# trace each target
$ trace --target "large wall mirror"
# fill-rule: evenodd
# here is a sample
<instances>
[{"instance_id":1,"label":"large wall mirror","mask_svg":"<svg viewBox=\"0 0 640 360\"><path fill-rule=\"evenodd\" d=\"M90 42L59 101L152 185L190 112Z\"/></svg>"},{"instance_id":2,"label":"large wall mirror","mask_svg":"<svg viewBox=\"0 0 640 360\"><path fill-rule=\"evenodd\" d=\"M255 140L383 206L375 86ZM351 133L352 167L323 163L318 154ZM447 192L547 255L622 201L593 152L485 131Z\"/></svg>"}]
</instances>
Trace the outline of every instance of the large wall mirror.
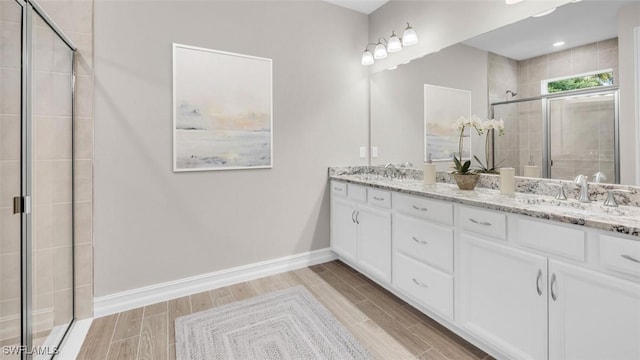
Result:
<instances>
[{"instance_id":1,"label":"large wall mirror","mask_svg":"<svg viewBox=\"0 0 640 360\"><path fill-rule=\"evenodd\" d=\"M544 16L532 17L476 37L399 66L395 69L371 74L371 106L370 113L372 165L412 162L418 169L425 159L426 138L424 127L426 103L445 103L448 99L438 99L435 92L428 98L425 89L449 88L471 93L471 113L481 118L503 118L505 125L505 135L494 134L490 151L486 152L484 137L471 136L469 149L483 161L516 168L516 174L569 180L580 174L589 176L591 180L609 183L637 184L636 175L638 133L636 127L636 95L637 77L634 68L634 53L638 51L633 29L640 27L640 4L636 1L606 1L585 0L567 4ZM438 162L439 170L450 170L451 162Z\"/></svg>"}]
</instances>

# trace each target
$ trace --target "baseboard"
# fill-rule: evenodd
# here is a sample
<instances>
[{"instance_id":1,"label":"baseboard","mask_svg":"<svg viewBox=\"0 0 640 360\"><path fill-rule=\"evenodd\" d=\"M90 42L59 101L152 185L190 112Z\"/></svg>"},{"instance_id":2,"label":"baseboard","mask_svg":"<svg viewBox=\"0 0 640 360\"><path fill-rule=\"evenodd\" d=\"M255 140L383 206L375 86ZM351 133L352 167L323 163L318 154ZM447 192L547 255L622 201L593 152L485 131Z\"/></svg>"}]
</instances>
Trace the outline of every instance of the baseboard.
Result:
<instances>
[{"instance_id":1,"label":"baseboard","mask_svg":"<svg viewBox=\"0 0 640 360\"><path fill-rule=\"evenodd\" d=\"M144 287L100 297L94 298L94 317L96 318L151 304L234 284L296 269L331 261L338 258L329 248L317 250L255 263L210 273Z\"/></svg>"}]
</instances>

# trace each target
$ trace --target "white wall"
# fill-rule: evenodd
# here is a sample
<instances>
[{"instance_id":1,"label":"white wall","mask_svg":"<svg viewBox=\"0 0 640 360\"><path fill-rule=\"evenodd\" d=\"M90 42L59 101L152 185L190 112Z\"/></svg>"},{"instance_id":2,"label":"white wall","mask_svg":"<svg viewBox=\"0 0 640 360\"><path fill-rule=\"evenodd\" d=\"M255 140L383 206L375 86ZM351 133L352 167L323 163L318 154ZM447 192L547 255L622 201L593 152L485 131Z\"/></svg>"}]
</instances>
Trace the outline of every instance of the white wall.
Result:
<instances>
[{"instance_id":1,"label":"white wall","mask_svg":"<svg viewBox=\"0 0 640 360\"><path fill-rule=\"evenodd\" d=\"M371 14L369 18L369 42L376 43L381 36L388 39L393 29L400 35L409 21L419 36L419 43L414 46L405 48L402 52L393 54L383 60L378 60L370 68L372 72L377 72L436 51L484 33L523 19L551 8L570 2L570 0L546 0L524 1L514 5L506 5L504 0L492 0L418 1L392 0ZM360 46L364 48L365 42Z\"/></svg>"},{"instance_id":2,"label":"white wall","mask_svg":"<svg viewBox=\"0 0 640 360\"><path fill-rule=\"evenodd\" d=\"M379 157L371 159L373 165L411 161L415 167L421 169L424 158L424 85L428 84L471 91L471 113L485 120L488 116L487 73L487 52L462 44L458 44L400 66L395 70L389 70L371 74L371 145L378 147ZM472 132L473 154L484 160L484 136L480 138ZM453 166L451 162L438 163L438 170L447 171ZM474 169L478 165L473 161Z\"/></svg>"},{"instance_id":3,"label":"white wall","mask_svg":"<svg viewBox=\"0 0 640 360\"><path fill-rule=\"evenodd\" d=\"M368 35L367 16L323 2L227 1L192 2L182 1L132 2L97 1L95 5L95 223L95 296L100 296L231 267L327 247L329 242L327 166L365 163L357 150L368 142L368 70L359 63L361 48ZM273 59L274 129L274 168L270 170L172 173L172 42L253 55Z\"/></svg>"},{"instance_id":4,"label":"white wall","mask_svg":"<svg viewBox=\"0 0 640 360\"><path fill-rule=\"evenodd\" d=\"M636 179L636 169L638 156L636 144L639 140L636 126L640 126L638 118L640 114L636 114L636 105L640 96L635 82L639 79L635 73L635 57L638 50L634 42L634 28L640 26L640 3L622 8L619 13L618 24L619 73L620 102L619 114L620 126L621 184L633 184L640 185L640 179Z\"/></svg>"}]
</instances>

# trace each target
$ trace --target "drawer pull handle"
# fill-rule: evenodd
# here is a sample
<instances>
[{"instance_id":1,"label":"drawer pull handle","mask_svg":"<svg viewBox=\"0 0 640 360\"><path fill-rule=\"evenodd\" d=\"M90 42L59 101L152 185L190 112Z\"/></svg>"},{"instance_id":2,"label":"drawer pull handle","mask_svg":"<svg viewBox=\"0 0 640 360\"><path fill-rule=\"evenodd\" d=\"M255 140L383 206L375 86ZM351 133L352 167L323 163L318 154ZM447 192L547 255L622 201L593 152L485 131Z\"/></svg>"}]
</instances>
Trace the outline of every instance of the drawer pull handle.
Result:
<instances>
[{"instance_id":1,"label":"drawer pull handle","mask_svg":"<svg viewBox=\"0 0 640 360\"><path fill-rule=\"evenodd\" d=\"M416 237L412 237L413 238L411 239L417 243L424 245L426 245L429 243L426 241L417 239Z\"/></svg>"},{"instance_id":2,"label":"drawer pull handle","mask_svg":"<svg viewBox=\"0 0 640 360\"><path fill-rule=\"evenodd\" d=\"M356 224L360 225L358 224L360 224L359 219L359 212L358 210L355 214L355 220Z\"/></svg>"},{"instance_id":3,"label":"drawer pull handle","mask_svg":"<svg viewBox=\"0 0 640 360\"><path fill-rule=\"evenodd\" d=\"M480 222L472 218L470 218L469 221L475 224L486 226L490 226L493 225L489 222Z\"/></svg>"},{"instance_id":4,"label":"drawer pull handle","mask_svg":"<svg viewBox=\"0 0 640 360\"><path fill-rule=\"evenodd\" d=\"M626 254L622 254L621 257L628 260L633 262L640 263L640 260L639 260L635 258L630 255Z\"/></svg>"},{"instance_id":5,"label":"drawer pull handle","mask_svg":"<svg viewBox=\"0 0 640 360\"><path fill-rule=\"evenodd\" d=\"M356 210L353 210L352 215L352 222L355 223L356 223L355 216Z\"/></svg>"},{"instance_id":6,"label":"drawer pull handle","mask_svg":"<svg viewBox=\"0 0 640 360\"><path fill-rule=\"evenodd\" d=\"M334 190L339 191L343 191L343 189L338 187L334 187Z\"/></svg>"},{"instance_id":7,"label":"drawer pull handle","mask_svg":"<svg viewBox=\"0 0 640 360\"><path fill-rule=\"evenodd\" d=\"M415 205L412 205L412 206L415 210L422 211L427 211L428 209L423 207L419 207Z\"/></svg>"},{"instance_id":8,"label":"drawer pull handle","mask_svg":"<svg viewBox=\"0 0 640 360\"><path fill-rule=\"evenodd\" d=\"M539 269L537 274L536 283L537 292L540 297L542 295L542 291L540 282L542 277L542 271L543 270Z\"/></svg>"},{"instance_id":9,"label":"drawer pull handle","mask_svg":"<svg viewBox=\"0 0 640 360\"><path fill-rule=\"evenodd\" d=\"M373 199L379 201L383 201L384 199L385 198L373 196Z\"/></svg>"},{"instance_id":10,"label":"drawer pull handle","mask_svg":"<svg viewBox=\"0 0 640 360\"><path fill-rule=\"evenodd\" d=\"M417 285L424 288L428 288L428 285L421 282L415 278L412 278L413 282Z\"/></svg>"},{"instance_id":11,"label":"drawer pull handle","mask_svg":"<svg viewBox=\"0 0 640 360\"><path fill-rule=\"evenodd\" d=\"M555 274L552 274L550 286L550 290L552 299L555 301L557 300L557 296L554 289L554 286L556 282L556 278L557 279Z\"/></svg>"}]
</instances>

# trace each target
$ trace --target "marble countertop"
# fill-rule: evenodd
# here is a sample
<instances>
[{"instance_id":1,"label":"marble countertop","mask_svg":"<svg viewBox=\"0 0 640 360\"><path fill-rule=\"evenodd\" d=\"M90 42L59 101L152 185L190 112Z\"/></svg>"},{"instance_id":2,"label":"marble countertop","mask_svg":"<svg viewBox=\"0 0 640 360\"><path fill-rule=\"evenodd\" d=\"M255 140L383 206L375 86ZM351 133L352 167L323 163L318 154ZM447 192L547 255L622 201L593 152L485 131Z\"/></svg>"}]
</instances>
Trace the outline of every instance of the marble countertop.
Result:
<instances>
[{"instance_id":1,"label":"marble countertop","mask_svg":"<svg viewBox=\"0 0 640 360\"><path fill-rule=\"evenodd\" d=\"M413 195L505 212L576 225L580 225L602 230L631 235L640 240L640 207L634 206L605 207L600 200L585 204L571 199L563 201L557 200L551 196L517 192L514 196L501 195L499 190L488 188L478 187L472 191L459 190L457 185L438 181L437 185L425 186L422 180L412 178L398 179L368 174L342 174L330 171L330 179Z\"/></svg>"}]
</instances>

